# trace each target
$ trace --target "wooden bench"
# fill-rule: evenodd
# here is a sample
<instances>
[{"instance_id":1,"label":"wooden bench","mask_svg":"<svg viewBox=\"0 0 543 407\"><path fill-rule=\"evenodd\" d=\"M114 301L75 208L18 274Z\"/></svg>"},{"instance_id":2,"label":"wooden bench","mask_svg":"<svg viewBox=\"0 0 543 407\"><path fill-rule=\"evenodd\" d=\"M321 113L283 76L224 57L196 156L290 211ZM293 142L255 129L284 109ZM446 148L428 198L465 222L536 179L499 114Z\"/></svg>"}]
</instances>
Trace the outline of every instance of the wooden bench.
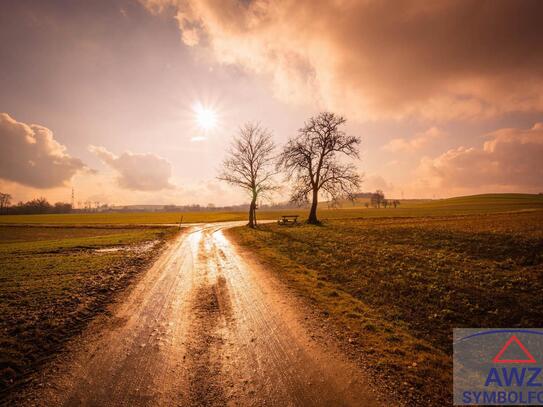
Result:
<instances>
[{"instance_id":1,"label":"wooden bench","mask_svg":"<svg viewBox=\"0 0 543 407\"><path fill-rule=\"evenodd\" d=\"M298 223L297 219L298 219L299 216L297 215L281 215L282 219L278 220L278 225L297 225Z\"/></svg>"}]
</instances>

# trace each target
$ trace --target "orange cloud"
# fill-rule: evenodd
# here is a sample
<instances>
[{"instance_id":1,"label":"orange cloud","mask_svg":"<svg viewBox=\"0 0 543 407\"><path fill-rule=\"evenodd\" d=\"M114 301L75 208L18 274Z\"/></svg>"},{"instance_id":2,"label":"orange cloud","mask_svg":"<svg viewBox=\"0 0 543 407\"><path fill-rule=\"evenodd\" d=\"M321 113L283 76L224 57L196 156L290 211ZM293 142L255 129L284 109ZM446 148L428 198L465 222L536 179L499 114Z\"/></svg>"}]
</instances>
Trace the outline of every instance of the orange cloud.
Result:
<instances>
[{"instance_id":1,"label":"orange cloud","mask_svg":"<svg viewBox=\"0 0 543 407\"><path fill-rule=\"evenodd\" d=\"M481 148L474 148L460 147L450 150L435 158L423 158L417 172L422 181L428 185L439 188L477 188L482 187L500 190L505 187L514 190L522 189L540 193L543 189L543 166L540 161L543 156L543 123L537 123L530 129L526 130L509 128L496 131L488 134L488 139Z\"/></svg>"},{"instance_id":2,"label":"orange cloud","mask_svg":"<svg viewBox=\"0 0 543 407\"><path fill-rule=\"evenodd\" d=\"M426 132L417 133L415 137L411 139L397 138L390 140L387 144L383 146L383 150L393 152L413 152L419 150L427 145L431 142L444 136L444 133L435 127L432 127L425 131Z\"/></svg>"},{"instance_id":3,"label":"orange cloud","mask_svg":"<svg viewBox=\"0 0 543 407\"><path fill-rule=\"evenodd\" d=\"M35 188L49 188L63 186L68 183L77 172L86 168L83 162L77 158L72 157L66 153L66 147L56 141L51 130L45 127L33 124L29 125L15 120L6 113L0 113L0 137L2 144L0 151L0 178Z\"/></svg>"},{"instance_id":4,"label":"orange cloud","mask_svg":"<svg viewBox=\"0 0 543 407\"><path fill-rule=\"evenodd\" d=\"M210 0L147 0L146 4L154 13L175 8L183 40L187 45L207 47L220 63L240 65L250 71L270 79L271 88L277 97L292 103L307 103L361 117L398 117L413 116L439 119L476 118L514 111L543 111L543 49L540 45L543 29L539 19L543 12L543 3L539 1L498 0L490 3L476 0L428 2L420 1L392 1L256 0L249 2L237 0L214 1Z\"/></svg>"},{"instance_id":5,"label":"orange cloud","mask_svg":"<svg viewBox=\"0 0 543 407\"><path fill-rule=\"evenodd\" d=\"M382 175L372 174L365 177L362 189L365 191L374 191L378 189L384 191L386 195L392 193L395 189L394 185L386 180Z\"/></svg>"},{"instance_id":6,"label":"orange cloud","mask_svg":"<svg viewBox=\"0 0 543 407\"><path fill-rule=\"evenodd\" d=\"M150 191L155 191L174 187L169 181L172 172L170 163L165 159L150 153L144 154L136 154L129 152L124 152L118 157L103 147L89 146L89 150L97 156L118 174L117 182L120 187L131 190Z\"/></svg>"}]
</instances>

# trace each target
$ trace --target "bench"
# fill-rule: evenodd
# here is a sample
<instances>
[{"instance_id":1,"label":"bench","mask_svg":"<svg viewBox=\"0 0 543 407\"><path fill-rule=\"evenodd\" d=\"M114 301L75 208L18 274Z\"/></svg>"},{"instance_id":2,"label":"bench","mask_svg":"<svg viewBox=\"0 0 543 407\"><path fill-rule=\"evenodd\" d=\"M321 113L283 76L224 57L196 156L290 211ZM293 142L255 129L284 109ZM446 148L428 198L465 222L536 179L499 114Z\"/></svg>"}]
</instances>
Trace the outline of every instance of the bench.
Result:
<instances>
[{"instance_id":1,"label":"bench","mask_svg":"<svg viewBox=\"0 0 543 407\"><path fill-rule=\"evenodd\" d=\"M297 225L298 223L297 219L298 219L299 216L297 215L281 215L282 219L278 220L278 225Z\"/></svg>"}]
</instances>

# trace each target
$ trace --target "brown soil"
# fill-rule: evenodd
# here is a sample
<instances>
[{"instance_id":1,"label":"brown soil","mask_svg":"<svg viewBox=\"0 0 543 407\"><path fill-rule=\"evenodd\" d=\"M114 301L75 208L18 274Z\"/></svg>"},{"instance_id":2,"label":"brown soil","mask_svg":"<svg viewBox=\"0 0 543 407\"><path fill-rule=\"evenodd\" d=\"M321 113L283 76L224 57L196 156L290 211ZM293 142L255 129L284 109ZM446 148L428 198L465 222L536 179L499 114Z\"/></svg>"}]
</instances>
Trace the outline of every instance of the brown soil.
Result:
<instances>
[{"instance_id":1,"label":"brown soil","mask_svg":"<svg viewBox=\"0 0 543 407\"><path fill-rule=\"evenodd\" d=\"M111 316L94 321L82 335L71 343L68 352L45 368L38 378L36 385L19 395L16 404L34 406L214 406L231 405L254 406L364 406L394 404L369 385L365 374L341 352L332 339L307 329L319 321L308 322L306 309L273 277L255 263L240 256L240 251L223 235L223 229L237 223L194 226L175 241L133 287L121 302L111 308Z\"/></svg>"}]
</instances>

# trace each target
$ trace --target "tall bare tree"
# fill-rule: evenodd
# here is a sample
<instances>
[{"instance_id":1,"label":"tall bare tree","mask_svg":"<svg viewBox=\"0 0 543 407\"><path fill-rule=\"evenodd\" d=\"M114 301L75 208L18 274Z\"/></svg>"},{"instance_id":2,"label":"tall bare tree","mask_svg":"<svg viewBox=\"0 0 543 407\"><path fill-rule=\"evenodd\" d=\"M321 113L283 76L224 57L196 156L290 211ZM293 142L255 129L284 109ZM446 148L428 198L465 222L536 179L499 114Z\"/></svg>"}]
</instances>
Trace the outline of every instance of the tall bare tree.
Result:
<instances>
[{"instance_id":1,"label":"tall bare tree","mask_svg":"<svg viewBox=\"0 0 543 407\"><path fill-rule=\"evenodd\" d=\"M318 224L317 210L319 194L325 194L332 202L344 197L352 199L361 182L361 178L352 164L343 164L339 162L339 154L359 159L358 148L361 139L355 136L349 136L340 128L347 121L342 117L326 111L310 118L303 128L298 131L298 135L290 139L284 147L280 155L279 164L286 172L289 180L293 181L293 187L291 201L296 202L308 202L311 195L311 207L308 220L309 224Z\"/></svg>"},{"instance_id":2,"label":"tall bare tree","mask_svg":"<svg viewBox=\"0 0 543 407\"><path fill-rule=\"evenodd\" d=\"M252 228L256 227L256 211L258 198L279 188L274 184L273 177L276 173L274 166L274 154L275 146L270 132L259 125L254 123L247 123L240 128L238 136L233 139L230 149L222 165L222 171L217 178L223 180L231 184L245 189L251 195L251 201L249 211L249 221L248 226Z\"/></svg>"}]
</instances>

